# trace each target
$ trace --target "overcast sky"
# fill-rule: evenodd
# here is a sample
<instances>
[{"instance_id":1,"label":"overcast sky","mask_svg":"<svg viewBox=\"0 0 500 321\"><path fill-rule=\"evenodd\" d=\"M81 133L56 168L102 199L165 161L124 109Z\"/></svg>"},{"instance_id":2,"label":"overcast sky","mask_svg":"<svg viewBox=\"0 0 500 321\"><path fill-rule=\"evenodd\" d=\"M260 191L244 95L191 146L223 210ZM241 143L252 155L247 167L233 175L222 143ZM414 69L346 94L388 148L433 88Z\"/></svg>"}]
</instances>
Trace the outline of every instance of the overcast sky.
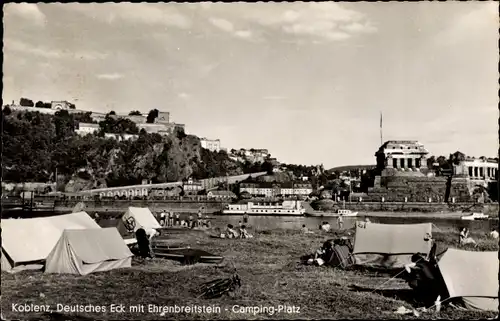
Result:
<instances>
[{"instance_id":1,"label":"overcast sky","mask_svg":"<svg viewBox=\"0 0 500 321\"><path fill-rule=\"evenodd\" d=\"M351 164L375 164L374 154L380 145L379 122L383 111L384 140L411 139L420 140L434 155L447 155L457 150L472 156L496 156L498 145L498 5L494 2L324 3L113 4L7 4L4 10L4 79L3 98L6 103L24 96L35 101L67 100L75 103L79 109L128 113L132 109L146 113L153 108L171 112L172 121L186 124L187 132L201 137L218 138L226 148L266 148L283 163L324 164L326 168Z\"/></svg>"}]
</instances>

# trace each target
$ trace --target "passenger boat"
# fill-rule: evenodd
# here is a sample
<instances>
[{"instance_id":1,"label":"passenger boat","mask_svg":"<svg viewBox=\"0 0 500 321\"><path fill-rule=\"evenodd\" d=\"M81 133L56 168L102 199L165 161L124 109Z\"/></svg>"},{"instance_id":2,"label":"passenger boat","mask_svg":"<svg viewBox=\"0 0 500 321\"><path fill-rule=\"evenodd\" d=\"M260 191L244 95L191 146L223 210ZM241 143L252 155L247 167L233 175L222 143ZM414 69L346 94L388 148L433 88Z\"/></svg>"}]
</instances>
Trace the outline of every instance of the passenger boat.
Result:
<instances>
[{"instance_id":1,"label":"passenger boat","mask_svg":"<svg viewBox=\"0 0 500 321\"><path fill-rule=\"evenodd\" d=\"M486 215L482 213L471 213L471 214L464 216L461 217L462 220L475 220L488 219L489 217L489 215Z\"/></svg>"},{"instance_id":2,"label":"passenger boat","mask_svg":"<svg viewBox=\"0 0 500 321\"><path fill-rule=\"evenodd\" d=\"M347 217L356 217L358 214L358 212L352 212L351 210L345 209L338 209L338 210L332 213L333 212L317 212L309 213L305 214L308 216L319 217L340 217L338 216Z\"/></svg>"},{"instance_id":3,"label":"passenger boat","mask_svg":"<svg viewBox=\"0 0 500 321\"><path fill-rule=\"evenodd\" d=\"M270 215L293 216L301 216L305 214L305 209L300 201L296 200L277 200L273 201L249 201L245 204L228 204L221 212L222 215L245 215L243 214L252 215Z\"/></svg>"}]
</instances>

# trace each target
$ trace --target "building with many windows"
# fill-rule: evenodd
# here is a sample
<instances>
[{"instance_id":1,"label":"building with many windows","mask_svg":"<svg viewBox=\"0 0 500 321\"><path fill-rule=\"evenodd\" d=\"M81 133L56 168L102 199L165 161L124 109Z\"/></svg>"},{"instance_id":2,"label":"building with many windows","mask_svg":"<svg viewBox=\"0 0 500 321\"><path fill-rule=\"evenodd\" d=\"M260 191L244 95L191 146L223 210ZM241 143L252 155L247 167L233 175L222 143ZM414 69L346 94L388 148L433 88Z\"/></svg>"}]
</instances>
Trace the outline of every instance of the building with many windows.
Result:
<instances>
[{"instance_id":1,"label":"building with many windows","mask_svg":"<svg viewBox=\"0 0 500 321\"><path fill-rule=\"evenodd\" d=\"M100 127L99 124L91 123L77 123L75 127L75 133L82 136L89 134L97 133L98 132Z\"/></svg>"},{"instance_id":2,"label":"building with many windows","mask_svg":"<svg viewBox=\"0 0 500 321\"><path fill-rule=\"evenodd\" d=\"M468 177L473 184L476 185L480 184L485 186L489 183L498 180L498 160L496 159L483 157L479 158L467 157L462 161L459 164L454 166L454 175Z\"/></svg>"},{"instance_id":3,"label":"building with many windows","mask_svg":"<svg viewBox=\"0 0 500 321\"><path fill-rule=\"evenodd\" d=\"M212 140L205 138L201 138L200 140L202 148L207 149L211 151L218 152L221 150L221 144L219 139Z\"/></svg>"},{"instance_id":4,"label":"building with many windows","mask_svg":"<svg viewBox=\"0 0 500 321\"><path fill-rule=\"evenodd\" d=\"M183 190L185 194L192 195L194 194L195 195L200 191L204 189L202 182L193 180L194 179L190 178L189 179L183 182Z\"/></svg>"},{"instance_id":5,"label":"building with many windows","mask_svg":"<svg viewBox=\"0 0 500 321\"><path fill-rule=\"evenodd\" d=\"M134 140L138 139L139 135L127 134L108 133L105 133L105 138L110 139L115 139L118 141L130 140Z\"/></svg>"},{"instance_id":6,"label":"building with many windows","mask_svg":"<svg viewBox=\"0 0 500 321\"><path fill-rule=\"evenodd\" d=\"M286 182L282 183L278 182L244 182L240 183L239 189L240 193L247 192L252 196L259 197L279 197L302 196L307 196L313 192L312 185L309 183L302 182Z\"/></svg>"},{"instance_id":7,"label":"building with many windows","mask_svg":"<svg viewBox=\"0 0 500 321\"><path fill-rule=\"evenodd\" d=\"M427 155L429 154L428 150L424 148L423 144L415 140L396 140L392 141L388 141L383 144L375 154L377 162L377 168L382 171L382 176L386 176L399 175L405 172L409 173L422 174L427 171Z\"/></svg>"}]
</instances>

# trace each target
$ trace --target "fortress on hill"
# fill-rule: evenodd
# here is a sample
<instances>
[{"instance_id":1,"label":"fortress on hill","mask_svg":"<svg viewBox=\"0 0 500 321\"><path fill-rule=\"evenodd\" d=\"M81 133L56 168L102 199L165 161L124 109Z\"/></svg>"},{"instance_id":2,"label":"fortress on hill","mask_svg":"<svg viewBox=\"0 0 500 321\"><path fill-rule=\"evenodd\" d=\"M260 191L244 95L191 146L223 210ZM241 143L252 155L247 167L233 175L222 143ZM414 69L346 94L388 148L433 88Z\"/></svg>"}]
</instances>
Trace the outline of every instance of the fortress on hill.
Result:
<instances>
[{"instance_id":1,"label":"fortress on hill","mask_svg":"<svg viewBox=\"0 0 500 321\"><path fill-rule=\"evenodd\" d=\"M468 157L453 166L453 170L446 175L437 176L433 170L428 168L427 159L429 152L419 141L386 141L375 154L377 163L377 175L374 181L374 186L368 190L367 198L374 201L401 202L472 202L474 191L481 186L486 188L490 183L498 181L498 160L482 158L478 159Z\"/></svg>"}]
</instances>

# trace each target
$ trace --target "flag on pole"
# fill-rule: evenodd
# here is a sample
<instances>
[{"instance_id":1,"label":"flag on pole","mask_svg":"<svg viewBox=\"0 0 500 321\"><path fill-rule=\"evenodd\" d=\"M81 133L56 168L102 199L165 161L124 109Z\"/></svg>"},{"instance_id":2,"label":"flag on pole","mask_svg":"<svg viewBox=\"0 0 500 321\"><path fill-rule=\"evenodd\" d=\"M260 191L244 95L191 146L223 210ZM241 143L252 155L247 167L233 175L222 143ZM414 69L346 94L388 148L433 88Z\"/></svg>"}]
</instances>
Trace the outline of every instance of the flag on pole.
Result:
<instances>
[{"instance_id":1,"label":"flag on pole","mask_svg":"<svg viewBox=\"0 0 500 321\"><path fill-rule=\"evenodd\" d=\"M382 113L380 113L380 128L382 128Z\"/></svg>"}]
</instances>

